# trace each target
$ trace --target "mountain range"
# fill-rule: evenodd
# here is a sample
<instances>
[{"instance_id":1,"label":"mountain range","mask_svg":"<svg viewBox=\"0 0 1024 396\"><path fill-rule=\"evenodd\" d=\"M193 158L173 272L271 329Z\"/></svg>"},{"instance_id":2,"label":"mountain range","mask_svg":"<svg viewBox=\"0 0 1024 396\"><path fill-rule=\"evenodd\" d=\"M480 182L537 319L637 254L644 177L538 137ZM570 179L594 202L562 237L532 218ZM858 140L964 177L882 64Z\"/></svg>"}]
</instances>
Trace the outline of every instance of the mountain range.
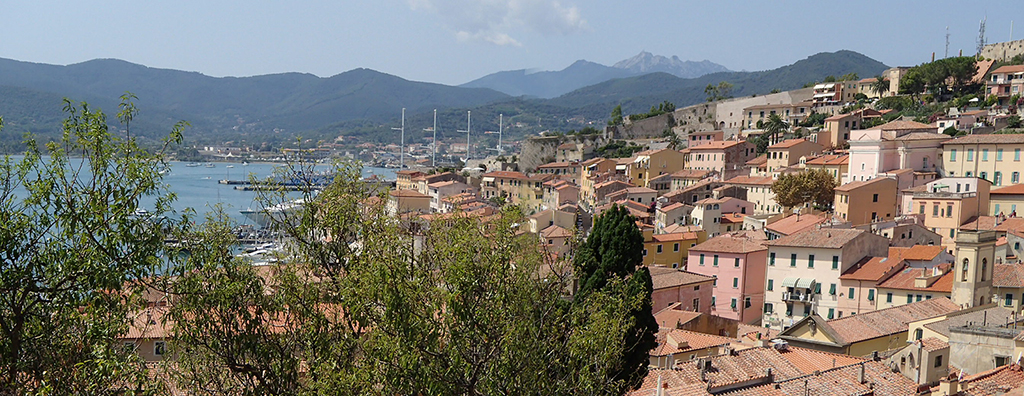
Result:
<instances>
[{"instance_id":1,"label":"mountain range","mask_svg":"<svg viewBox=\"0 0 1024 396\"><path fill-rule=\"evenodd\" d=\"M757 72L717 72L694 78L683 78L664 72L606 79L608 69L631 73L625 68L636 67L648 70L665 61L627 62L619 69L581 61L567 68L603 80L550 99L516 97L488 88L457 87L413 81L367 69L356 69L325 78L299 72L248 77L211 77L199 73L153 68L113 59L101 59L65 66L59 66L0 59L0 114L6 123L0 133L0 143L9 148L17 144L25 131L48 137L57 136L63 116L62 97L85 102L105 110L112 120L120 96L128 90L135 94L141 112L133 123L134 135L149 138L162 137L174 122L187 119L193 126L186 131L187 140L201 144L231 141L261 142L275 147L294 143L295 137L325 141L341 135L353 135L378 142L398 139L390 127L399 126L401 108L407 110L407 141L425 136L421 130L432 122L432 109L438 109L438 127L450 139L458 134L449 131L466 127L466 111L472 111L474 131L497 130L498 114L504 114L512 138L541 131L577 129L592 123L603 124L612 107L621 104L626 114L648 111L650 106L668 100L680 107L704 101L703 86L724 81L734 84L733 95L742 96L799 88L808 83L853 72L865 77L877 75L887 66L853 51L817 54L781 68Z\"/></svg>"},{"instance_id":2,"label":"mountain range","mask_svg":"<svg viewBox=\"0 0 1024 396\"><path fill-rule=\"evenodd\" d=\"M489 88L513 96L522 96L542 98L553 98L583 87L618 78L623 78L658 72L663 72L682 78L693 78L712 73L730 71L723 66L706 60L698 62L680 60L676 55L669 58L643 51L637 55L608 66L584 60L577 61L566 68L558 71L548 71L532 72L525 69L497 72L466 83L459 86L473 88Z\"/></svg>"}]
</instances>

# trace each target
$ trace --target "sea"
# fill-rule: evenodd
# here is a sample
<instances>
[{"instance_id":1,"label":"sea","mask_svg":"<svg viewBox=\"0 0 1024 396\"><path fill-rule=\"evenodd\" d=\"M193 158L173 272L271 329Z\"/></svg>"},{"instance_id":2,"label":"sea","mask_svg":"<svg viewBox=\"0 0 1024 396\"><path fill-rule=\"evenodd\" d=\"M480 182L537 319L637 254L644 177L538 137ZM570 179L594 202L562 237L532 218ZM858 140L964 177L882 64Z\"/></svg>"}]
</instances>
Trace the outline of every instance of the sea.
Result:
<instances>
[{"instance_id":1,"label":"sea","mask_svg":"<svg viewBox=\"0 0 1024 396\"><path fill-rule=\"evenodd\" d=\"M238 163L214 162L213 167L197 166L188 166L187 162L172 161L162 180L177 197L172 206L176 211L182 212L187 208L192 208L201 220L219 204L235 225L256 225L253 221L241 214L241 210L262 208L255 191L246 191L235 189L236 185L220 184L219 180L248 180L250 175L260 178L273 177L275 168L285 166L280 163L252 163L245 165ZM388 180L394 180L396 169L372 167L364 167L361 174L364 178L374 176ZM143 199L140 204L143 209L152 210L153 199ZM21 188L14 190L17 197L24 197L28 194ZM330 170L330 165L317 165L316 170ZM20 160L21 156L11 156L13 160ZM297 199L299 193L294 193Z\"/></svg>"}]
</instances>

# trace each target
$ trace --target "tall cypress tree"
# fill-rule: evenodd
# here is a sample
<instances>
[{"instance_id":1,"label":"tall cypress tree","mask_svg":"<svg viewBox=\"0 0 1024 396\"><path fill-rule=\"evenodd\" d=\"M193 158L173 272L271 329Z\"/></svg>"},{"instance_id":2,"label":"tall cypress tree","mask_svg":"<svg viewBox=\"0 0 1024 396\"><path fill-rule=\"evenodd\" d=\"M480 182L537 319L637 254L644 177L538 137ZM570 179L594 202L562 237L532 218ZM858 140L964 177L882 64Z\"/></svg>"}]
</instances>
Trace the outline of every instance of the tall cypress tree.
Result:
<instances>
[{"instance_id":1,"label":"tall cypress tree","mask_svg":"<svg viewBox=\"0 0 1024 396\"><path fill-rule=\"evenodd\" d=\"M614 279L623 280L623 290L627 299L639 299L639 303L633 305L626 318L632 318L634 325L623 334L625 348L621 356L621 363L618 373L609 373L617 380L624 380L629 388L638 388L648 371L649 353L656 345L655 335L658 327L652 312L652 301L653 283L648 269L642 265L643 257L643 237L635 223L635 219L624 206L613 205L611 209L603 213L596 219L592 232L576 253L574 265L579 283L579 288L576 299L582 303L591 295L610 288L609 282Z\"/></svg>"}]
</instances>

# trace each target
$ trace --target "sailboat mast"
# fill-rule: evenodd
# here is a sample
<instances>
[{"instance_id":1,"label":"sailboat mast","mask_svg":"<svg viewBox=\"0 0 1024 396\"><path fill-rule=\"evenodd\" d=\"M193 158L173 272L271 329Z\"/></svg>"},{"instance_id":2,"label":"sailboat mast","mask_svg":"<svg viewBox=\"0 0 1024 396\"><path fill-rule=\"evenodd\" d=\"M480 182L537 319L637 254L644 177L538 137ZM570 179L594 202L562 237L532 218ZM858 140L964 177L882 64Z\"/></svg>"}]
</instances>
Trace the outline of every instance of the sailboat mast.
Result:
<instances>
[{"instance_id":1,"label":"sailboat mast","mask_svg":"<svg viewBox=\"0 0 1024 396\"><path fill-rule=\"evenodd\" d=\"M392 128L392 130L400 130L401 132L400 151L401 149L400 158L400 169L404 169L404 142L405 120L405 108L402 108L402 115L401 128Z\"/></svg>"},{"instance_id":2,"label":"sailboat mast","mask_svg":"<svg viewBox=\"0 0 1024 396\"><path fill-rule=\"evenodd\" d=\"M467 148L466 146L467 154L467 167L468 165L468 161L470 158L470 144L471 122L471 111L467 111Z\"/></svg>"},{"instance_id":3,"label":"sailboat mast","mask_svg":"<svg viewBox=\"0 0 1024 396\"><path fill-rule=\"evenodd\" d=\"M497 151L499 156L502 155L502 151L501 142L503 126L503 114L499 114L499 134L498 138Z\"/></svg>"},{"instance_id":4,"label":"sailboat mast","mask_svg":"<svg viewBox=\"0 0 1024 396\"><path fill-rule=\"evenodd\" d=\"M434 109L433 132L433 140L432 144L433 148L432 157L432 167L436 168L436 163L437 141L437 133L436 129L437 115L437 111L438 110Z\"/></svg>"}]
</instances>

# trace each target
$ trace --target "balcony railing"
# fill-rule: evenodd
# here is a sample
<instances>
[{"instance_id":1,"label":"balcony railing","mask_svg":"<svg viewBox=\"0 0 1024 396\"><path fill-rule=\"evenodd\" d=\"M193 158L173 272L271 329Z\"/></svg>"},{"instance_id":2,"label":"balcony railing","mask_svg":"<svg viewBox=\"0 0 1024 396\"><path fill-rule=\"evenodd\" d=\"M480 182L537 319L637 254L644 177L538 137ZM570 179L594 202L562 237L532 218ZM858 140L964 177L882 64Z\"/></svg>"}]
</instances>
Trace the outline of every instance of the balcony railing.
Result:
<instances>
[{"instance_id":1,"label":"balcony railing","mask_svg":"<svg viewBox=\"0 0 1024 396\"><path fill-rule=\"evenodd\" d=\"M801 293L783 292L783 300L786 301L808 303L813 303L815 295L811 293Z\"/></svg>"},{"instance_id":2,"label":"balcony railing","mask_svg":"<svg viewBox=\"0 0 1024 396\"><path fill-rule=\"evenodd\" d=\"M942 191L935 192L918 192L914 193L913 197L916 198L947 199L958 199L971 198L976 196L978 194L975 192L962 192L958 193Z\"/></svg>"}]
</instances>

